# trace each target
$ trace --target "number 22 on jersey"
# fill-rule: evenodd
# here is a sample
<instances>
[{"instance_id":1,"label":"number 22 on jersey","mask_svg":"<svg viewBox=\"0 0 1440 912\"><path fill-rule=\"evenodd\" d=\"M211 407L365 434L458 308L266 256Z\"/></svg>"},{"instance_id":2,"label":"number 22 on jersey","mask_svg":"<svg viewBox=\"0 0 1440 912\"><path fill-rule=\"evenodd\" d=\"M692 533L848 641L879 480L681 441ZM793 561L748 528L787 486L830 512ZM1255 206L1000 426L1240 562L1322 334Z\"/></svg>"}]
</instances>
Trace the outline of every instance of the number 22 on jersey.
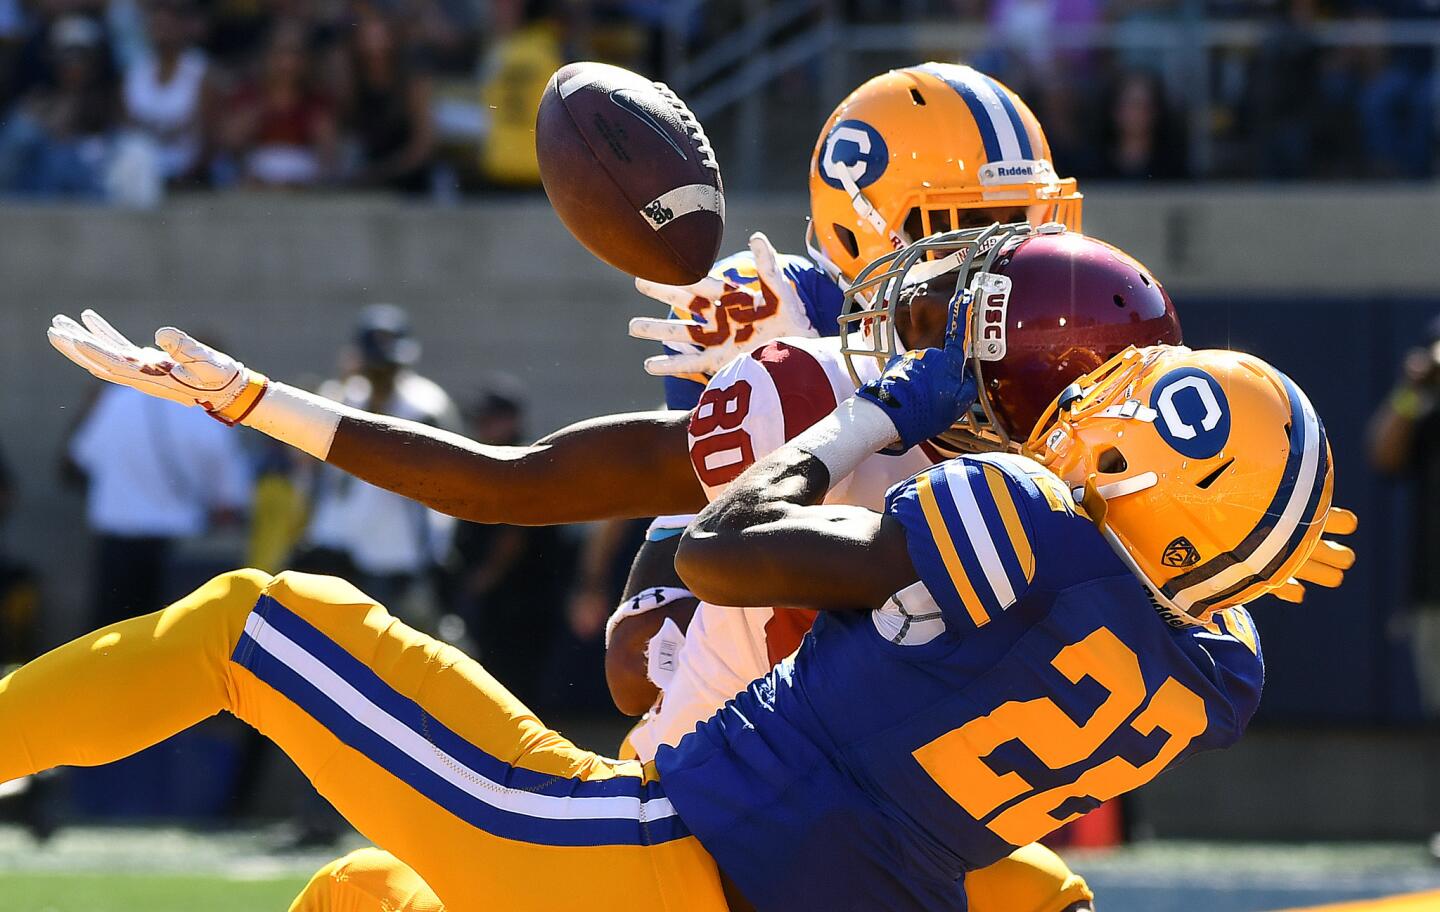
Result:
<instances>
[{"instance_id":1,"label":"number 22 on jersey","mask_svg":"<svg viewBox=\"0 0 1440 912\"><path fill-rule=\"evenodd\" d=\"M957 803L1007 843L1019 846L1033 842L1061 825L1082 815L1084 810L1064 810L1079 798L1091 806L1137 787L1162 772L1208 724L1204 700L1171 677L1148 694L1137 655L1106 627L1100 627L1080 641L1064 647L1051 664L1073 684L1088 676L1109 693L1084 724L1076 723L1050 698L1006 702L992 712L943 735L913 752L924 771ZM1038 790L1017 771L997 773L984 759L1002 745L1018 740L1050 771L1093 760L1071 783ZM1168 737L1154 759L1137 767L1121 756L1095 757L1105 742L1128 722L1129 727L1144 737L1162 729Z\"/></svg>"}]
</instances>

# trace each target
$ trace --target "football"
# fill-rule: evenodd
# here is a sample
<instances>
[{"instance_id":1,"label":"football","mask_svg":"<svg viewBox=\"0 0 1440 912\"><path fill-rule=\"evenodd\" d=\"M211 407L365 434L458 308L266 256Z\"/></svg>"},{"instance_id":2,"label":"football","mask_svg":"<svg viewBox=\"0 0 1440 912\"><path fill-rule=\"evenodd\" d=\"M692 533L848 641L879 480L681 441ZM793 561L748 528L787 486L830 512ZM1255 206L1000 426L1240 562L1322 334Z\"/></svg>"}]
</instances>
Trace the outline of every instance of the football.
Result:
<instances>
[{"instance_id":1,"label":"football","mask_svg":"<svg viewBox=\"0 0 1440 912\"><path fill-rule=\"evenodd\" d=\"M704 277L718 257L724 226L724 198L720 172L706 135L694 115L668 87L617 66L582 61L560 68L549 81L537 112L536 145L543 186L555 211L572 234L595 256L631 275L666 284L690 284Z\"/></svg>"}]
</instances>

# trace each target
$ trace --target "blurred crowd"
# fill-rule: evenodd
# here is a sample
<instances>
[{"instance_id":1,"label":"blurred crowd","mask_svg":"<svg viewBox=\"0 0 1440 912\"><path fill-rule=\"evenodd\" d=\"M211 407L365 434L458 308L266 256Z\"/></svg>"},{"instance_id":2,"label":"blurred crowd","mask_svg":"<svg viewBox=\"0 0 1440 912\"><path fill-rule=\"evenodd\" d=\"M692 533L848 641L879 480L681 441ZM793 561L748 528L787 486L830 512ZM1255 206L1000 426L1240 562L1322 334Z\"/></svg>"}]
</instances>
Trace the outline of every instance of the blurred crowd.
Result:
<instances>
[{"instance_id":1,"label":"blurred crowd","mask_svg":"<svg viewBox=\"0 0 1440 912\"><path fill-rule=\"evenodd\" d=\"M11 194L105 198L135 205L152 204L167 188L363 188L439 196L478 185L533 187L538 181L532 134L534 110L549 74L564 62L581 29L589 46L614 47L611 56L624 57L644 42L636 16L595 4L556 15L550 3L522 0L0 0L0 190Z\"/></svg>"},{"instance_id":2,"label":"blurred crowd","mask_svg":"<svg viewBox=\"0 0 1440 912\"><path fill-rule=\"evenodd\" d=\"M1156 0L1003 0L987 3L956 1L988 26L994 48L977 54L972 63L1002 78L1028 100L1045 126L1061 169L1082 177L1122 179L1209 177L1243 180L1425 178L1433 175L1437 83L1436 46L1387 44L1387 26L1435 24L1440 8L1435 0L1220 0L1187 3ZM1240 27L1228 41L1216 41L1199 58L1165 42L1178 34L1199 42L1201 27L1223 21ZM1097 48L1078 48L1065 40L1088 31L1099 39ZM1325 26L1339 28L1339 41L1323 41ZM1190 140L1197 131L1205 133L1202 154Z\"/></svg>"},{"instance_id":3,"label":"blurred crowd","mask_svg":"<svg viewBox=\"0 0 1440 912\"><path fill-rule=\"evenodd\" d=\"M605 59L660 75L667 47L686 56L741 39L753 4L715 0L677 17L656 0L0 0L0 194L100 199L150 206L167 191L200 188L366 188L443 198L478 190L535 187L532 115L549 74L568 59ZM1433 175L1437 51L1425 44L1394 44L1382 34L1385 24L1424 22L1440 14L1438 0L851 0L814 6L813 16L836 15L852 26L940 21L978 26L986 39L968 61L1002 78L1029 100L1049 132L1060 168L1083 178L1424 178ZM1244 36L1195 56L1165 43L1179 26L1193 31L1218 21L1251 26ZM790 117L768 141L809 147L824 111L809 119ZM1322 42L1318 24L1352 25L1346 42ZM911 56L956 56L954 50L916 49ZM813 87L815 74L801 71L790 79Z\"/></svg>"}]
</instances>

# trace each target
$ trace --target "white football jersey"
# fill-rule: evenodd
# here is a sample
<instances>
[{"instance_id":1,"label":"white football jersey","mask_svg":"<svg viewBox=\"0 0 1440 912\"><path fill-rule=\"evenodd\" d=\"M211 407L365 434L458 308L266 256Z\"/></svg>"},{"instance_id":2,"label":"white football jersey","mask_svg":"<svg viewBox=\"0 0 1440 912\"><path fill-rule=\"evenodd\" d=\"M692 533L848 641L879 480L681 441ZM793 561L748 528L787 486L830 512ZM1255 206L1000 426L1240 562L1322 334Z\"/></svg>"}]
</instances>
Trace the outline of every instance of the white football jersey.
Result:
<instances>
[{"instance_id":1,"label":"white football jersey","mask_svg":"<svg viewBox=\"0 0 1440 912\"><path fill-rule=\"evenodd\" d=\"M711 500L744 469L829 414L856 390L841 354L839 337L779 339L731 362L711 379L693 412L689 427L690 454L695 470ZM729 608L701 602L685 635L685 641L656 709L630 734L629 742L641 759L650 760L661 744L674 744L736 694L797 648L814 619L814 611L790 608ZM873 455L830 490L825 502L858 505L881 511L887 489L936 461L917 446L901 456ZM863 382L879 375L879 365L871 359L858 359Z\"/></svg>"}]
</instances>

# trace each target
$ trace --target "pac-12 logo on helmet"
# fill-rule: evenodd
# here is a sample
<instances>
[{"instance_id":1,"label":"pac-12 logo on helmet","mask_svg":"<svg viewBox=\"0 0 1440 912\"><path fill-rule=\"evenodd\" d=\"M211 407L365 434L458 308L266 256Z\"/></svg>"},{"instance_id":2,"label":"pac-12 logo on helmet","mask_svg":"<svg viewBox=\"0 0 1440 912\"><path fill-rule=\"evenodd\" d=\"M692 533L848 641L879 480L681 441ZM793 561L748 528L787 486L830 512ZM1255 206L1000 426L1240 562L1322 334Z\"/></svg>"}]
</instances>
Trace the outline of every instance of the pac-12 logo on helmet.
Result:
<instances>
[{"instance_id":1,"label":"pac-12 logo on helmet","mask_svg":"<svg viewBox=\"0 0 1440 912\"><path fill-rule=\"evenodd\" d=\"M837 189L845 189L844 176L848 176L856 186L863 189L873 183L883 175L889 163L888 147L880 133L868 123L853 119L840 121L831 129L824 142L820 159L821 177L827 185Z\"/></svg>"}]
</instances>

